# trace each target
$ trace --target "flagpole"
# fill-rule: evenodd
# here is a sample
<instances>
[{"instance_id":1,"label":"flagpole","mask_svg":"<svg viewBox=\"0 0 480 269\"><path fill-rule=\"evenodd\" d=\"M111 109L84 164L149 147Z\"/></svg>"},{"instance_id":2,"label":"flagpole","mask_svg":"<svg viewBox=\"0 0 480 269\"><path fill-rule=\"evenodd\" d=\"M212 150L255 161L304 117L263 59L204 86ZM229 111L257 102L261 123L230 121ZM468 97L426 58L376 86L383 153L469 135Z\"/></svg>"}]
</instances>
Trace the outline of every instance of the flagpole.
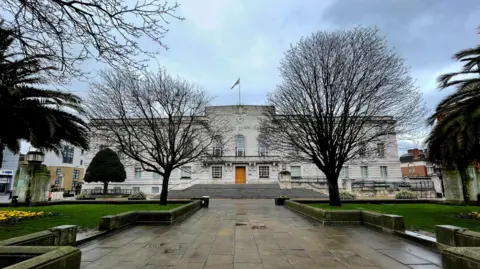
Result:
<instances>
[{"instance_id":1,"label":"flagpole","mask_svg":"<svg viewBox=\"0 0 480 269\"><path fill-rule=\"evenodd\" d=\"M238 84L239 88L239 105L241 105L241 92L240 94L241 90L241 85L240 87L241 83L239 80L239 86Z\"/></svg>"}]
</instances>

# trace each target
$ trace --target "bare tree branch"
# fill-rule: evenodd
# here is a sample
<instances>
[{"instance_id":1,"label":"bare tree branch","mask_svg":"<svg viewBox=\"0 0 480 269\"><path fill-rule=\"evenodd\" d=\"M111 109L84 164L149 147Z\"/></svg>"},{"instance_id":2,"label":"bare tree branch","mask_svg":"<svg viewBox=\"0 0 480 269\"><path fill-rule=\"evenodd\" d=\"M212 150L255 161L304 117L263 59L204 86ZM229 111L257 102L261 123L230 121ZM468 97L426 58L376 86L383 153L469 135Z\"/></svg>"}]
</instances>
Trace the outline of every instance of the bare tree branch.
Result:
<instances>
[{"instance_id":1,"label":"bare tree branch","mask_svg":"<svg viewBox=\"0 0 480 269\"><path fill-rule=\"evenodd\" d=\"M125 0L41 0L5 0L0 2L0 8L3 12L0 19L4 21L4 27L15 30L16 44L18 50L29 56L38 54L48 56L44 65L57 67L56 71L52 70L48 77L66 83L70 78L85 75L85 71L79 68L79 64L89 59L95 59L116 68L127 66L131 68L143 66L148 57L152 57L160 51L154 50L155 46L143 46L139 44L140 40L151 40L160 47L167 48L162 40L168 31L167 26L171 19L184 19L174 14L179 5L175 3L171 4L163 0L142 0L137 2Z\"/></svg>"},{"instance_id":2,"label":"bare tree branch","mask_svg":"<svg viewBox=\"0 0 480 269\"><path fill-rule=\"evenodd\" d=\"M163 178L161 197L161 202L166 203L169 179L172 171L192 162L203 161L207 158L214 158L212 150L213 145L219 143L228 127L222 118L206 114L206 109L211 99L203 89L182 79L172 77L162 68L158 73L126 71L105 71L101 73L102 81L92 84L88 107L93 134L93 142L117 149L137 166L141 166L143 170L160 174Z\"/></svg>"},{"instance_id":3,"label":"bare tree branch","mask_svg":"<svg viewBox=\"0 0 480 269\"><path fill-rule=\"evenodd\" d=\"M280 71L283 81L268 98L268 103L277 110L266 110L260 131L269 144L292 159L313 162L328 178L331 205L340 205L338 193L338 177L343 165L347 162L357 159L361 152L371 156L377 154L377 143L387 144L395 141L395 135L417 128L424 108L421 95L415 87L402 58L387 47L385 38L379 35L376 29L356 28L352 30L329 32L318 32L301 40L287 51L280 65Z\"/></svg>"}]
</instances>

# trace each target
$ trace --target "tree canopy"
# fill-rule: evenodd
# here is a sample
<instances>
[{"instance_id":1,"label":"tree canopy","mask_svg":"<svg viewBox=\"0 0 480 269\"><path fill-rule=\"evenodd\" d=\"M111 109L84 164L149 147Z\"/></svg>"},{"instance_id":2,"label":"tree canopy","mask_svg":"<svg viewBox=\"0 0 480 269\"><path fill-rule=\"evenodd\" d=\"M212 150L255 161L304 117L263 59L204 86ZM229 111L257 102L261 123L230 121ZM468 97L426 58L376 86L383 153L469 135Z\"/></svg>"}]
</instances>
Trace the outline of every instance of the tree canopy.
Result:
<instances>
[{"instance_id":1,"label":"tree canopy","mask_svg":"<svg viewBox=\"0 0 480 269\"><path fill-rule=\"evenodd\" d=\"M109 148L103 148L96 154L89 165L87 169L84 177L84 181L89 183L94 182L100 182L104 183L104 192L108 187L108 182L124 182L126 178L126 172L124 166L120 160L116 152Z\"/></svg>"}]
</instances>

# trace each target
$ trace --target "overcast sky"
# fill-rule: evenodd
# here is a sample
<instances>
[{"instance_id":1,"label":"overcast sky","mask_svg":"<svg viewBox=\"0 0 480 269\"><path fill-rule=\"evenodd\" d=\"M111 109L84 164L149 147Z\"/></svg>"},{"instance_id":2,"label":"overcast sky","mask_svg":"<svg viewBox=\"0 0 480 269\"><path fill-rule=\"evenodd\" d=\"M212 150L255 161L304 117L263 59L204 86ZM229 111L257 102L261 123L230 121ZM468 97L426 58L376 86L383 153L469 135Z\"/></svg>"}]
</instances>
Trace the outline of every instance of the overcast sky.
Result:
<instances>
[{"instance_id":1,"label":"overcast sky","mask_svg":"<svg viewBox=\"0 0 480 269\"><path fill-rule=\"evenodd\" d=\"M351 28L357 25L378 27L382 34L386 35L390 45L396 49L405 59L429 107L433 108L448 92L439 92L436 88L436 79L439 74L457 69L458 65L450 59L456 51L478 45L479 39L476 29L480 24L480 4L478 0L463 0L459 1L445 0L305 0L300 1L288 0L178 0L181 6L177 13L187 19L183 22L173 21L165 41L169 48L158 56L158 62L167 68L170 72L202 85L216 98L213 105L230 105L238 103L238 91L229 89L237 79L241 77L242 103L247 104L264 104L266 100L266 93L273 90L280 80L277 68L285 50L293 43L315 31ZM71 90L86 98L88 89L87 83L73 81ZM88 63L88 68L93 73L102 66ZM405 151L410 144L400 143L400 152ZM151 42L145 42L144 46L151 46ZM152 66L156 67L157 63L153 61Z\"/></svg>"}]
</instances>

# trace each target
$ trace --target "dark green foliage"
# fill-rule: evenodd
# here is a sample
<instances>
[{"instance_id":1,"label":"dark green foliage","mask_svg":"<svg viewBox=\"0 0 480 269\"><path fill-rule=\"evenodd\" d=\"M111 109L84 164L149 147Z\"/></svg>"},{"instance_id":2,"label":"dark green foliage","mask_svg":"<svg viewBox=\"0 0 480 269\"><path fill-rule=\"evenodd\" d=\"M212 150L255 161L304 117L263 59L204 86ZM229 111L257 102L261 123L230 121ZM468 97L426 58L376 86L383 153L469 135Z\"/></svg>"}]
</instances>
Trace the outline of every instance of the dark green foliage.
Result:
<instances>
[{"instance_id":1,"label":"dark green foliage","mask_svg":"<svg viewBox=\"0 0 480 269\"><path fill-rule=\"evenodd\" d=\"M108 182L124 182L126 178L126 174L125 169L118 156L114 151L109 148L104 148L98 152L92 160L90 164L87 169L84 179L85 182L104 182L104 194L108 188Z\"/></svg>"},{"instance_id":2,"label":"dark green foliage","mask_svg":"<svg viewBox=\"0 0 480 269\"><path fill-rule=\"evenodd\" d=\"M0 121L5 128L0 128L0 153L6 148L17 153L20 148L21 139L28 141L35 147L45 150L51 150L59 152L64 141L84 149L88 149L87 134L88 130L87 125L78 115L82 113L81 100L78 96L72 94L59 91L43 89L39 87L47 82L40 77L44 71L52 68L41 66L45 56L25 57L20 54L10 51L13 40L12 31L1 28L0 23Z\"/></svg>"},{"instance_id":3,"label":"dark green foliage","mask_svg":"<svg viewBox=\"0 0 480 269\"><path fill-rule=\"evenodd\" d=\"M449 87L456 87L456 91L445 98L437 107L435 112L428 120L429 124L434 126L427 140L428 152L428 160L439 163L448 169L458 169L462 178L464 199L469 201L469 193L467 189L469 179L465 172L469 164L480 159L480 45L478 47L461 51L454 55L454 59L463 63L463 68L458 72L448 73L439 77L439 87L442 89Z\"/></svg>"}]
</instances>

